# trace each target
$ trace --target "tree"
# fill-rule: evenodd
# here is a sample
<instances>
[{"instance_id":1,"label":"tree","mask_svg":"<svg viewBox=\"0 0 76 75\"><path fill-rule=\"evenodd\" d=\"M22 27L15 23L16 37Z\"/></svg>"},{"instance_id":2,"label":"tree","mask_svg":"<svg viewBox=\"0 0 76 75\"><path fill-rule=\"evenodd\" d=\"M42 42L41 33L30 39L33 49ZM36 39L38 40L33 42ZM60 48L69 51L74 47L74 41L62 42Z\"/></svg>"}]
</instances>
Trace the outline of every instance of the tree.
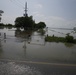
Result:
<instances>
[{"instance_id":1,"label":"tree","mask_svg":"<svg viewBox=\"0 0 76 75\"><path fill-rule=\"evenodd\" d=\"M42 29L46 27L46 24L43 22L39 22L36 27L39 29Z\"/></svg>"},{"instance_id":2,"label":"tree","mask_svg":"<svg viewBox=\"0 0 76 75\"><path fill-rule=\"evenodd\" d=\"M74 37L69 35L69 34L65 37L67 42L72 43L74 42Z\"/></svg>"},{"instance_id":3,"label":"tree","mask_svg":"<svg viewBox=\"0 0 76 75\"><path fill-rule=\"evenodd\" d=\"M4 14L4 11L0 10L0 21L1 23L1 18L3 12Z\"/></svg>"},{"instance_id":4,"label":"tree","mask_svg":"<svg viewBox=\"0 0 76 75\"><path fill-rule=\"evenodd\" d=\"M23 30L30 29L31 29L35 23L32 18L32 16L28 17L29 16L25 17L17 17L15 21L15 26L18 27L23 27L25 29Z\"/></svg>"},{"instance_id":5,"label":"tree","mask_svg":"<svg viewBox=\"0 0 76 75\"><path fill-rule=\"evenodd\" d=\"M22 27L23 21L23 17L17 17L15 21L15 27Z\"/></svg>"},{"instance_id":6,"label":"tree","mask_svg":"<svg viewBox=\"0 0 76 75\"><path fill-rule=\"evenodd\" d=\"M35 30L42 29L46 27L46 24L44 22L40 22L36 24L31 15L30 17L27 16L25 17L17 17L15 21L15 27L22 28L24 28L24 30L31 29Z\"/></svg>"}]
</instances>

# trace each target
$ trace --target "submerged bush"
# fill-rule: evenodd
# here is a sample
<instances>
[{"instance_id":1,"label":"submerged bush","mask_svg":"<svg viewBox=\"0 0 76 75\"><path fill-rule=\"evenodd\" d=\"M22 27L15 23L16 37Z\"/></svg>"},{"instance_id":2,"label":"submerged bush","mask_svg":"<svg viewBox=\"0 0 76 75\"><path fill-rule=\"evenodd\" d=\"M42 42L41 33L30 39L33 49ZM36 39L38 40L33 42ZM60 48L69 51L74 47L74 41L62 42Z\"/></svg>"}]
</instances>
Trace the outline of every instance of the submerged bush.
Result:
<instances>
[{"instance_id":1,"label":"submerged bush","mask_svg":"<svg viewBox=\"0 0 76 75\"><path fill-rule=\"evenodd\" d=\"M65 38L61 37L57 37L53 35L54 36L47 36L45 37L45 41L52 42L65 42Z\"/></svg>"},{"instance_id":2,"label":"submerged bush","mask_svg":"<svg viewBox=\"0 0 76 75\"><path fill-rule=\"evenodd\" d=\"M61 42L72 43L76 43L76 39L73 38L75 37L68 35L65 37L57 37L53 35L54 36L47 36L45 37L45 41L50 42Z\"/></svg>"},{"instance_id":3,"label":"submerged bush","mask_svg":"<svg viewBox=\"0 0 76 75\"><path fill-rule=\"evenodd\" d=\"M39 33L42 35L46 34L45 33L45 30L43 29L39 29L38 32Z\"/></svg>"},{"instance_id":4,"label":"submerged bush","mask_svg":"<svg viewBox=\"0 0 76 75\"><path fill-rule=\"evenodd\" d=\"M72 43L74 42L74 37L69 35L68 34L65 38L67 42Z\"/></svg>"}]
</instances>

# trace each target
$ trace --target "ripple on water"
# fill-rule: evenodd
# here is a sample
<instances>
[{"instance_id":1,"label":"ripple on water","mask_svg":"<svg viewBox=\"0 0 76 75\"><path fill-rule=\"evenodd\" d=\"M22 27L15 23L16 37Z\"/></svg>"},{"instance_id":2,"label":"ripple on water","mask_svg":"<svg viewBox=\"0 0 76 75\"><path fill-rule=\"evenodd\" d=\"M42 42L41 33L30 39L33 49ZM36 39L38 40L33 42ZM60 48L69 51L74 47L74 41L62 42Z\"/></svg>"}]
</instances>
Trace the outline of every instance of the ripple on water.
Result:
<instances>
[{"instance_id":1,"label":"ripple on water","mask_svg":"<svg viewBox=\"0 0 76 75\"><path fill-rule=\"evenodd\" d=\"M3 63L1 64L0 67L0 74L3 75L42 75L42 73L34 68L35 67L31 67L27 65L23 65L17 64L14 62L8 62L10 63L5 63L7 64Z\"/></svg>"}]
</instances>

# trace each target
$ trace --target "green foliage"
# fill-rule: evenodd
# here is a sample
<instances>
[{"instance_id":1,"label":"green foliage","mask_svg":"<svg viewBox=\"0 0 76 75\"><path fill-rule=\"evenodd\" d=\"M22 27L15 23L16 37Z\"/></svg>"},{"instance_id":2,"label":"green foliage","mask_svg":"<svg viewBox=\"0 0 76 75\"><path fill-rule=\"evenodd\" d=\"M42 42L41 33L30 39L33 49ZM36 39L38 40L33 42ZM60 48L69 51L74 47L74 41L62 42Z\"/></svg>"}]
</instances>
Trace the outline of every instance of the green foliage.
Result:
<instances>
[{"instance_id":1,"label":"green foliage","mask_svg":"<svg viewBox=\"0 0 76 75\"><path fill-rule=\"evenodd\" d=\"M2 12L3 13L5 12L2 10L0 10L0 23L1 21Z\"/></svg>"},{"instance_id":2,"label":"green foliage","mask_svg":"<svg viewBox=\"0 0 76 75\"><path fill-rule=\"evenodd\" d=\"M4 13L4 11L2 10L0 10L0 14Z\"/></svg>"},{"instance_id":3,"label":"green foliage","mask_svg":"<svg viewBox=\"0 0 76 75\"><path fill-rule=\"evenodd\" d=\"M67 42L73 43L74 41L74 40L73 36L68 35L65 37Z\"/></svg>"},{"instance_id":4,"label":"green foliage","mask_svg":"<svg viewBox=\"0 0 76 75\"><path fill-rule=\"evenodd\" d=\"M41 29L46 27L46 24L43 22L39 22L37 25L35 22L32 18L32 16L28 17L28 16L24 17L17 17L15 21L15 27L21 27L25 29L25 30L30 29L35 29L33 30L38 29L36 30Z\"/></svg>"},{"instance_id":5,"label":"green foliage","mask_svg":"<svg viewBox=\"0 0 76 75\"><path fill-rule=\"evenodd\" d=\"M4 24L2 23L0 23L0 29L4 29Z\"/></svg>"},{"instance_id":6,"label":"green foliage","mask_svg":"<svg viewBox=\"0 0 76 75\"><path fill-rule=\"evenodd\" d=\"M10 29L15 26L11 24L6 24L0 23L0 29L8 28Z\"/></svg>"},{"instance_id":7,"label":"green foliage","mask_svg":"<svg viewBox=\"0 0 76 75\"><path fill-rule=\"evenodd\" d=\"M23 27L25 30L29 28L32 28L35 23L32 18L32 16L28 17L29 16L25 17L20 17L16 18L15 22L15 26L18 27Z\"/></svg>"},{"instance_id":8,"label":"green foliage","mask_svg":"<svg viewBox=\"0 0 76 75\"><path fill-rule=\"evenodd\" d=\"M6 24L5 26L10 27L14 26L11 24Z\"/></svg>"},{"instance_id":9,"label":"green foliage","mask_svg":"<svg viewBox=\"0 0 76 75\"><path fill-rule=\"evenodd\" d=\"M4 24L2 23L0 23L0 26L4 26Z\"/></svg>"},{"instance_id":10,"label":"green foliage","mask_svg":"<svg viewBox=\"0 0 76 75\"><path fill-rule=\"evenodd\" d=\"M66 41L65 45L66 47L70 47L69 48L74 46L74 44L72 43L67 43Z\"/></svg>"},{"instance_id":11,"label":"green foliage","mask_svg":"<svg viewBox=\"0 0 76 75\"><path fill-rule=\"evenodd\" d=\"M11 28L15 26L11 24L7 24L3 26L7 28L9 29L13 29Z\"/></svg>"},{"instance_id":12,"label":"green foliage","mask_svg":"<svg viewBox=\"0 0 76 75\"><path fill-rule=\"evenodd\" d=\"M45 37L45 41L52 42L65 42L65 38L61 37L57 37L53 35L54 36L49 36Z\"/></svg>"},{"instance_id":13,"label":"green foliage","mask_svg":"<svg viewBox=\"0 0 76 75\"><path fill-rule=\"evenodd\" d=\"M36 26L36 28L41 29L45 28L46 26L47 25L43 22L39 22Z\"/></svg>"},{"instance_id":14,"label":"green foliage","mask_svg":"<svg viewBox=\"0 0 76 75\"><path fill-rule=\"evenodd\" d=\"M59 42L72 43L76 43L76 39L73 38L73 36L68 35L65 37L57 37L53 35L54 36L48 36L48 34L45 38L45 41L50 42Z\"/></svg>"}]
</instances>

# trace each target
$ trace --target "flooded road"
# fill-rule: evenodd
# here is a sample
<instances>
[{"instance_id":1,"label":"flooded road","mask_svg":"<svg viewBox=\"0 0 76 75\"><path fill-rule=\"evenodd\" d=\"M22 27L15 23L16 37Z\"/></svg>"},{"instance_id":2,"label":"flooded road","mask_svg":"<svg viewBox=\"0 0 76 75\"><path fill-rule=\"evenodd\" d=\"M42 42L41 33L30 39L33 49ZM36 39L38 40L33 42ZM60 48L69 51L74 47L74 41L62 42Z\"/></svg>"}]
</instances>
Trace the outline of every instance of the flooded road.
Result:
<instances>
[{"instance_id":1,"label":"flooded road","mask_svg":"<svg viewBox=\"0 0 76 75\"><path fill-rule=\"evenodd\" d=\"M76 46L74 45L75 46L68 48L70 47L66 47L63 43L46 43L46 47L45 45L41 45L37 44L39 45L35 44L37 45L31 44L29 44L29 43L25 41L26 42L20 42L15 40L11 40L10 38L10 40L8 39L5 44L5 42L2 43L3 47L2 45L2 51L0 55L1 55L0 58L3 59L1 58L6 59L21 60L25 60L38 61L53 62L62 62L66 63L64 62L69 63L76 63Z\"/></svg>"},{"instance_id":2,"label":"flooded road","mask_svg":"<svg viewBox=\"0 0 76 75\"><path fill-rule=\"evenodd\" d=\"M15 30L15 29L10 30L6 29L5 30L1 30L1 33L3 33L3 31L6 32L6 39L1 38L0 45L0 59L4 59L19 60L27 60L34 61L47 62L66 63L74 63L75 65L76 61L76 46L75 44L63 43L47 42L46 43L44 39L45 37L46 36L41 36L41 35L35 32L36 33L32 33L30 38L27 37L28 36L24 36L27 35L21 32L21 34L19 34L19 30L17 33ZM26 40L26 37L28 38Z\"/></svg>"},{"instance_id":3,"label":"flooded road","mask_svg":"<svg viewBox=\"0 0 76 75\"><path fill-rule=\"evenodd\" d=\"M45 42L45 39L44 39L46 35L40 35L40 34L36 32L32 32L26 33L23 31L18 30L14 29L0 29L1 36L0 37L0 75L76 75L76 44L64 43L58 42L60 43L52 42ZM64 36L65 38L65 35L57 32L60 32L58 31L56 32L50 31L49 30L48 34L51 35ZM4 33L6 33L6 39L4 39ZM74 38L76 34L71 33L72 36L73 34ZM67 32L63 32L64 34L69 33ZM71 32L70 30L69 32ZM60 35L57 35L58 34Z\"/></svg>"},{"instance_id":4,"label":"flooded road","mask_svg":"<svg viewBox=\"0 0 76 75\"><path fill-rule=\"evenodd\" d=\"M4 61L0 61L0 75L76 75L76 66L72 66L68 65L70 66L65 65L61 65L49 64L42 64L32 63L18 62L10 61L12 62Z\"/></svg>"}]
</instances>

